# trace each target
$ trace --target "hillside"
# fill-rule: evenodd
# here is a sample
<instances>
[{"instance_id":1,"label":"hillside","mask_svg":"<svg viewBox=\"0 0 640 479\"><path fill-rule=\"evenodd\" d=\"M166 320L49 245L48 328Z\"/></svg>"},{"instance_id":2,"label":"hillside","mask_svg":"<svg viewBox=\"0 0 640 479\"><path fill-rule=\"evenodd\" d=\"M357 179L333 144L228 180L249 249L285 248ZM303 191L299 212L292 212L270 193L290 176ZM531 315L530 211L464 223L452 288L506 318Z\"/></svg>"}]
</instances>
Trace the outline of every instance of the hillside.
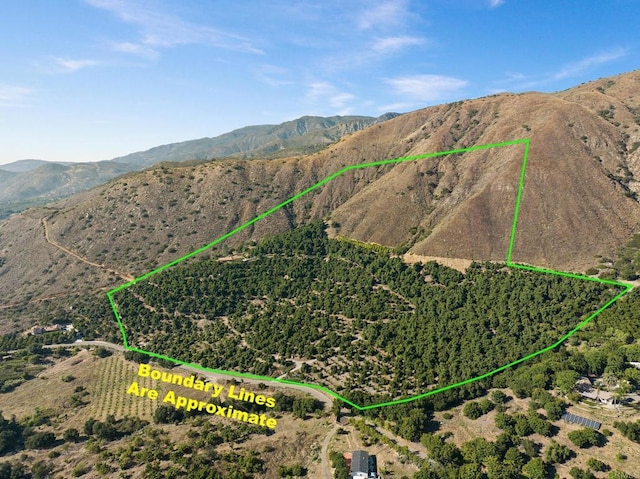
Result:
<instances>
[{"instance_id":1,"label":"hillside","mask_svg":"<svg viewBox=\"0 0 640 479\"><path fill-rule=\"evenodd\" d=\"M131 171L138 171L155 164L166 162L200 161L228 157L250 158L254 157L273 158L316 152L346 135L398 116L398 113L387 113L377 118L360 116L311 117L307 116L277 125L265 125L249 126L212 138L206 138L165 145L111 160L87 163L51 162L40 160L20 160L0 167L0 185L4 185L0 192L0 220L29 207L43 205L54 200L65 198L104 183L111 179Z\"/></svg>"},{"instance_id":2,"label":"hillside","mask_svg":"<svg viewBox=\"0 0 640 479\"><path fill-rule=\"evenodd\" d=\"M161 166L137 173L55 203L46 209L33 209L0 222L0 304L77 291L76 283L91 288L118 284L122 279L103 269L82 263L45 240L42 219L47 217L50 241L66 246L88 261L136 276L193 250L249 220L347 165L512 140L529 137L531 144L513 260L565 270L582 271L598 262L597 255L611 256L640 228L640 206L636 198L640 166L640 117L640 71L635 71L554 94L504 94L432 107L399 116L341 139L322 151L303 157L251 161L229 160L173 167ZM483 260L505 260L523 154L520 145L349 172L229 239L228 246L283 230L312 219L329 217L337 228L332 233L395 247L402 245L415 254Z\"/></svg>"}]
</instances>

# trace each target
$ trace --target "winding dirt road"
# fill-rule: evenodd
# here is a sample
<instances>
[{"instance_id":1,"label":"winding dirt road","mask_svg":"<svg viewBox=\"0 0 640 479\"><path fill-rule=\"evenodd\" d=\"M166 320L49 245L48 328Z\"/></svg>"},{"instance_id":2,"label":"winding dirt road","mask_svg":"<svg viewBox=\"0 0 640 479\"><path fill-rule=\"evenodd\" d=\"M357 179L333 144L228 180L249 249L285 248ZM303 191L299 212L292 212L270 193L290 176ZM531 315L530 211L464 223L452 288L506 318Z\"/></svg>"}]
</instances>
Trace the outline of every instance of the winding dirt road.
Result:
<instances>
[{"instance_id":1,"label":"winding dirt road","mask_svg":"<svg viewBox=\"0 0 640 479\"><path fill-rule=\"evenodd\" d=\"M131 281L135 278L127 273L123 273L107 267L103 264L96 263L74 252L50 238L50 236L46 217L43 217L41 221L44 229L44 237L47 242L61 251L90 266L104 270L115 274L126 281Z\"/></svg>"}]
</instances>

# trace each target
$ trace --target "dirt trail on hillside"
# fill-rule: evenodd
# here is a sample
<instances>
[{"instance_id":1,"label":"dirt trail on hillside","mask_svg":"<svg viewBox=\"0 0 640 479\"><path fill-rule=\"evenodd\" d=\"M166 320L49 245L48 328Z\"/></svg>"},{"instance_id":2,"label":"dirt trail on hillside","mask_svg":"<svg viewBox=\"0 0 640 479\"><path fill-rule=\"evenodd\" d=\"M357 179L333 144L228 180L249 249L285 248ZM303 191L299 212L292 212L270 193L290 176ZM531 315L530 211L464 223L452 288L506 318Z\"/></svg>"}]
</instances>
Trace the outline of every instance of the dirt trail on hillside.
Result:
<instances>
[{"instance_id":1,"label":"dirt trail on hillside","mask_svg":"<svg viewBox=\"0 0 640 479\"><path fill-rule=\"evenodd\" d=\"M81 256L58 243L50 238L47 221L47 217L41 219L44 230L45 241L65 253L90 266L102 269L115 274L123 279L127 281L131 281L135 278L127 273L123 273L107 267L103 264L100 264L93 262L86 258Z\"/></svg>"},{"instance_id":2,"label":"dirt trail on hillside","mask_svg":"<svg viewBox=\"0 0 640 479\"><path fill-rule=\"evenodd\" d=\"M337 422L332 429L326 435L322 445L321 452L321 467L322 479L332 479L332 469L330 464L329 453L329 445L331 440L334 436L340 426Z\"/></svg>"},{"instance_id":3,"label":"dirt trail on hillside","mask_svg":"<svg viewBox=\"0 0 640 479\"><path fill-rule=\"evenodd\" d=\"M410 253L405 253L402 258L405 263L412 264L419 262L424 263L431 261L435 261L439 264L445 266L455 269L463 273L464 274L473 261L473 260L461 258L452 258L433 256L427 256Z\"/></svg>"}]
</instances>

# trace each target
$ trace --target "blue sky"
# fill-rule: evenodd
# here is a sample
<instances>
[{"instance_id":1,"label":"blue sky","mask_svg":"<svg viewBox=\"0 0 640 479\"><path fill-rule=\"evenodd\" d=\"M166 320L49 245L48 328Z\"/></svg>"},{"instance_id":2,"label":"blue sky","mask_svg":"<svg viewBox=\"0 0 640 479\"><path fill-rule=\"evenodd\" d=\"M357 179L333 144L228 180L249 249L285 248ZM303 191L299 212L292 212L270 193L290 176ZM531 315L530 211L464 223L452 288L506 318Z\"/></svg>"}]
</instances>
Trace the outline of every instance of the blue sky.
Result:
<instances>
[{"instance_id":1,"label":"blue sky","mask_svg":"<svg viewBox=\"0 0 640 479\"><path fill-rule=\"evenodd\" d=\"M31 157L55 161L98 161L167 143L217 135L250 124L278 123L305 115L358 114L376 116L388 111L406 112L431 105L505 91L558 91L585 81L637 69L640 56L640 0L565 0L556 2L505 0L378 0L268 1L134 0L2 0L0 18L0 164Z\"/></svg>"}]
</instances>

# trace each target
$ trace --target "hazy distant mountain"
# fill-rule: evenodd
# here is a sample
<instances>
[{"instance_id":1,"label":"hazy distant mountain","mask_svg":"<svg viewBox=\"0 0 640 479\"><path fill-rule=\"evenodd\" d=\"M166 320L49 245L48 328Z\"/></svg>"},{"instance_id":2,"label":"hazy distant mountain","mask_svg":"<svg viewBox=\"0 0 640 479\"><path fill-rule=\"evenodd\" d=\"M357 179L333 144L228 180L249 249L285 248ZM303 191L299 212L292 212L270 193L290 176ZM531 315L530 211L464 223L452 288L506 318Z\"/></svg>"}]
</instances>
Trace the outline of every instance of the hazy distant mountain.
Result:
<instances>
[{"instance_id":1,"label":"hazy distant mountain","mask_svg":"<svg viewBox=\"0 0 640 479\"><path fill-rule=\"evenodd\" d=\"M191 160L207 160L230 157L243 158L275 158L313 153L320 150L348 134L356 132L374 124L396 117L399 113L386 113L378 118L363 116L340 116L328 117L306 116L277 125L264 125L248 126L211 138L205 138L160 146L142 152L138 152L113 159L115 162L134 165L139 169L160 162L179 162Z\"/></svg>"},{"instance_id":2,"label":"hazy distant mountain","mask_svg":"<svg viewBox=\"0 0 640 479\"><path fill-rule=\"evenodd\" d=\"M16 176L18 173L1 169L0 170L0 185L1 185L6 181Z\"/></svg>"},{"instance_id":3,"label":"hazy distant mountain","mask_svg":"<svg viewBox=\"0 0 640 479\"><path fill-rule=\"evenodd\" d=\"M94 163L70 163L66 164L46 162L34 169L20 173L8 172L11 176L11 182L5 181L0 192L0 202L37 201L45 202L66 197L100 184L131 170L130 166L116 163L103 161Z\"/></svg>"},{"instance_id":4,"label":"hazy distant mountain","mask_svg":"<svg viewBox=\"0 0 640 479\"><path fill-rule=\"evenodd\" d=\"M34 159L26 159L17 161L4 165L0 165L0 169L11 172L25 172L30 171L39 167L40 166L50 163L44 160Z\"/></svg>"},{"instance_id":5,"label":"hazy distant mountain","mask_svg":"<svg viewBox=\"0 0 640 479\"><path fill-rule=\"evenodd\" d=\"M0 219L32 206L63 198L96 186L124 173L142 169L161 162L181 162L191 160L206 160L225 157L235 157L248 158L253 157L272 158L305 154L318 151L348 134L395 117L398 113L387 113L377 118L362 116L337 116L328 118L307 116L278 125L266 125L250 126L215 137L170 144L107 161L92 163L49 162L41 160L22 160L0 166Z\"/></svg>"}]
</instances>

